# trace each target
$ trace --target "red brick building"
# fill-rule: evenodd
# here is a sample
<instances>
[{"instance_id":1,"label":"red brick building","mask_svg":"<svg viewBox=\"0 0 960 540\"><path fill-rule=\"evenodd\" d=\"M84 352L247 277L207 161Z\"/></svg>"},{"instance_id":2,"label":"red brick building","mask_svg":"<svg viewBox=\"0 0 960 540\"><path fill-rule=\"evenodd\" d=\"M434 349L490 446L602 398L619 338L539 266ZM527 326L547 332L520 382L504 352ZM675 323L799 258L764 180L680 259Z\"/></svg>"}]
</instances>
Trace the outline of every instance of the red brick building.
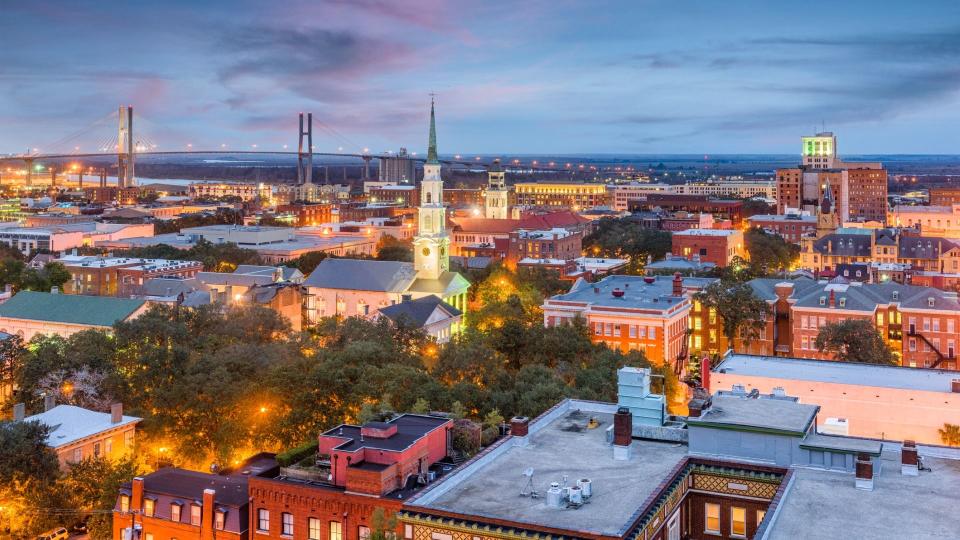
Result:
<instances>
[{"instance_id":1,"label":"red brick building","mask_svg":"<svg viewBox=\"0 0 960 540\"><path fill-rule=\"evenodd\" d=\"M691 213L709 213L717 217L731 220L733 228L740 228L744 215L743 202L739 200L732 200L716 199L706 195L649 194L642 199L628 202L630 212L660 210L670 212L684 211Z\"/></svg>"},{"instance_id":2,"label":"red brick building","mask_svg":"<svg viewBox=\"0 0 960 540\"><path fill-rule=\"evenodd\" d=\"M445 472L438 464L447 454L451 420L427 415L405 414L386 422L372 422L362 426L342 425L322 433L318 439L318 453L302 462L259 476L251 476L249 485L250 521L256 537L281 539L300 538L311 540L361 540L369 538L372 528L372 515L378 507L390 515L398 511L407 497Z\"/></svg>"},{"instance_id":3,"label":"red brick building","mask_svg":"<svg viewBox=\"0 0 960 540\"><path fill-rule=\"evenodd\" d=\"M137 477L122 487L113 511L113 540L168 540L172 539L193 540L248 540L247 479L244 475L226 476L203 473L174 468L164 468L143 477Z\"/></svg>"},{"instance_id":4,"label":"red brick building","mask_svg":"<svg viewBox=\"0 0 960 540\"><path fill-rule=\"evenodd\" d=\"M783 215L754 215L747 219L751 227L758 227L770 233L776 234L782 237L787 242L799 244L802 237L807 235L816 234L817 218L810 215L802 215L798 213Z\"/></svg>"},{"instance_id":5,"label":"red brick building","mask_svg":"<svg viewBox=\"0 0 960 540\"><path fill-rule=\"evenodd\" d=\"M55 261L63 264L71 275L71 279L64 284L66 294L82 294L86 295L128 297L141 294L143 285L147 280L155 278L168 278L187 279L195 277L197 273L203 271L203 264L198 261L87 256L69 255Z\"/></svg>"},{"instance_id":6,"label":"red brick building","mask_svg":"<svg viewBox=\"0 0 960 540\"><path fill-rule=\"evenodd\" d=\"M672 236L672 252L688 258L698 254L701 261L713 263L720 267L727 267L734 257L746 258L743 232L738 230L700 229L690 229L676 232Z\"/></svg>"},{"instance_id":7,"label":"red brick building","mask_svg":"<svg viewBox=\"0 0 960 540\"><path fill-rule=\"evenodd\" d=\"M507 260L508 265L513 266L525 259L544 259L560 261L568 261L581 257L582 247L582 236L580 232L574 233L562 228L556 228L547 230L519 230L510 233Z\"/></svg>"},{"instance_id":8,"label":"red brick building","mask_svg":"<svg viewBox=\"0 0 960 540\"><path fill-rule=\"evenodd\" d=\"M333 205L326 203L318 203L314 204L306 203L293 203L277 206L277 213L291 213L296 216L295 225L298 227L310 226L333 222Z\"/></svg>"}]
</instances>

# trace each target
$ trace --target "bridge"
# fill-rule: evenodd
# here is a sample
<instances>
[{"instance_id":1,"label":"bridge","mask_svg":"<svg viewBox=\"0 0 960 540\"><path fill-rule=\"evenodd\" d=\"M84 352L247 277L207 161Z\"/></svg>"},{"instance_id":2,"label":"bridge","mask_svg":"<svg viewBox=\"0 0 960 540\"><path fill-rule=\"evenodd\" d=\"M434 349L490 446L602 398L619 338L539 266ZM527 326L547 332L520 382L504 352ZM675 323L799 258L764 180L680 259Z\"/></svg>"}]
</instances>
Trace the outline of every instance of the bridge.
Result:
<instances>
[{"instance_id":1,"label":"bridge","mask_svg":"<svg viewBox=\"0 0 960 540\"><path fill-rule=\"evenodd\" d=\"M41 152L38 147L21 154L0 156L0 164L21 163L25 165L25 186L33 186L34 174L45 170L41 162L111 157L116 160L117 187L128 187L137 185L135 170L137 160L155 157L191 155L280 156L297 156L297 185L313 183L313 157L355 158L363 161L363 179L370 179L370 162L375 158L380 160L401 159L423 162L424 158L413 155L399 156L390 152L372 153L366 148L353 152L343 152L341 146L338 152L315 152L313 141L313 113L300 113L297 150L288 150L285 144L282 150L259 149L255 143L248 149L228 149L225 144L213 149L198 149L189 143L181 150L157 150L158 146L149 136L142 134L135 135L133 122L142 123L143 119L135 117L133 106L120 106L118 111L96 121L90 125L45 147L53 150ZM556 172L597 171L596 167L583 164L549 162L541 164L534 160L529 162L513 159L502 163L507 168ZM52 185L56 186L58 173L77 173L82 187L84 173L99 173L100 186L106 186L107 171L105 167L98 170L69 164L59 169L55 166L47 166ZM117 122L116 135L102 136L92 145L88 144L82 147L98 149L96 152L81 151L81 146L72 145L84 137L97 137L96 133L109 119ZM457 155L452 159L440 159L446 165L470 168L490 166L478 156L470 160ZM359 147L333 128L317 121L323 129L349 146Z\"/></svg>"}]
</instances>

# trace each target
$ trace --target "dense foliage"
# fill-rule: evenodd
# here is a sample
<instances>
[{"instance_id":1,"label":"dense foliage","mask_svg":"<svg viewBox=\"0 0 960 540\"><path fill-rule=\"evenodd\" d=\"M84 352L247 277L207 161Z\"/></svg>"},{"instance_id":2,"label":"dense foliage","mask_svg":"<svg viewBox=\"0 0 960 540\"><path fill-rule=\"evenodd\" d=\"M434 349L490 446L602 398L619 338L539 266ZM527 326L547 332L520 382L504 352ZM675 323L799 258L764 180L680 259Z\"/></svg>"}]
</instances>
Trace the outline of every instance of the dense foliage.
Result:
<instances>
[{"instance_id":1,"label":"dense foliage","mask_svg":"<svg viewBox=\"0 0 960 540\"><path fill-rule=\"evenodd\" d=\"M756 295L752 288L748 284L725 280L720 280L711 283L703 290L694 295L695 301L699 301L705 308L714 308L721 319L722 331L728 342L732 346L736 337L747 343L758 337L770 309L766 301Z\"/></svg>"},{"instance_id":2,"label":"dense foliage","mask_svg":"<svg viewBox=\"0 0 960 540\"><path fill-rule=\"evenodd\" d=\"M897 359L892 350L885 342L871 320L857 319L848 319L842 321L829 323L820 330L816 340L816 346L819 351L832 354L836 360L850 362L893 365L897 363Z\"/></svg>"},{"instance_id":3,"label":"dense foliage","mask_svg":"<svg viewBox=\"0 0 960 540\"><path fill-rule=\"evenodd\" d=\"M672 241L670 232L642 227L637 223L628 218L603 218L598 222L594 231L583 239L583 245L584 251L591 256L598 257L624 258L630 261L627 268L627 273L636 274L641 272L649 256L653 260L662 259L672 248Z\"/></svg>"}]
</instances>

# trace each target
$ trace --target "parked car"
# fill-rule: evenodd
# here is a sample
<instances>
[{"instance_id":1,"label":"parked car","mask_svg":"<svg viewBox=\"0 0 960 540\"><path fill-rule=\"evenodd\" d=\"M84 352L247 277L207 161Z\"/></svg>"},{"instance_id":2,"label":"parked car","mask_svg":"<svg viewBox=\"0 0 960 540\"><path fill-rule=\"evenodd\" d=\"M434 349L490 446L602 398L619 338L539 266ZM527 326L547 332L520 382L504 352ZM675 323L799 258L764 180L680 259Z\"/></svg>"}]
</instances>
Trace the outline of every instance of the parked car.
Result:
<instances>
[{"instance_id":1,"label":"parked car","mask_svg":"<svg viewBox=\"0 0 960 540\"><path fill-rule=\"evenodd\" d=\"M37 536L37 540L68 540L69 534L66 528L61 527L46 532L41 534Z\"/></svg>"}]
</instances>

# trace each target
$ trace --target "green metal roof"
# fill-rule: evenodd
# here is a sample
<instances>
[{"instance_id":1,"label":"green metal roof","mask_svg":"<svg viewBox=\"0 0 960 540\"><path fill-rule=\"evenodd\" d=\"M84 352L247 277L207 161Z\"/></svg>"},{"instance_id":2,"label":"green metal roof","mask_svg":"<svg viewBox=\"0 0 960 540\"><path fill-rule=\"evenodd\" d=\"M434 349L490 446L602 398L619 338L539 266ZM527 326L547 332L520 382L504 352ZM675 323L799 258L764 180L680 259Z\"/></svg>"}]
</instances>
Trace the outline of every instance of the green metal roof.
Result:
<instances>
[{"instance_id":1,"label":"green metal roof","mask_svg":"<svg viewBox=\"0 0 960 540\"><path fill-rule=\"evenodd\" d=\"M20 291L9 300L0 305L0 317L30 320L109 327L117 321L126 319L145 304L145 300L95 296L72 295L27 291Z\"/></svg>"}]
</instances>

